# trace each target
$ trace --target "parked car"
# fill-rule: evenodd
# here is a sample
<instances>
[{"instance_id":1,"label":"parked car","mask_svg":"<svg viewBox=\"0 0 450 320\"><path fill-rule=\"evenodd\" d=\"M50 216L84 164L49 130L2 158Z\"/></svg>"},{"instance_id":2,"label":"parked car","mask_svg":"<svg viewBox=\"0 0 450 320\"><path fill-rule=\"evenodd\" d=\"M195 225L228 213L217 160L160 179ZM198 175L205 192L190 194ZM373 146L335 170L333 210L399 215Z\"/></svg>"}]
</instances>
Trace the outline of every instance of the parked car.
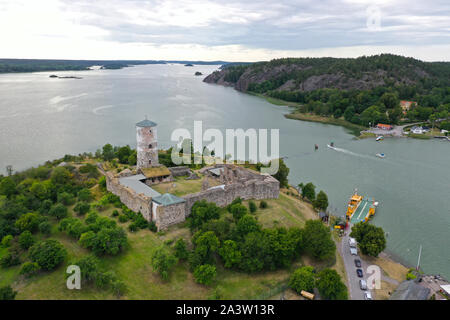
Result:
<instances>
[{"instance_id":1,"label":"parked car","mask_svg":"<svg viewBox=\"0 0 450 320\"><path fill-rule=\"evenodd\" d=\"M361 278L363 277L363 273L362 269L357 269L356 272L357 272L357 276Z\"/></svg>"},{"instance_id":2,"label":"parked car","mask_svg":"<svg viewBox=\"0 0 450 320\"><path fill-rule=\"evenodd\" d=\"M352 247L356 248L357 244L356 239L349 237L349 246Z\"/></svg>"},{"instance_id":3,"label":"parked car","mask_svg":"<svg viewBox=\"0 0 450 320\"><path fill-rule=\"evenodd\" d=\"M359 268L361 267L361 261L359 259L355 259L354 262L356 267Z\"/></svg>"},{"instance_id":4,"label":"parked car","mask_svg":"<svg viewBox=\"0 0 450 320\"><path fill-rule=\"evenodd\" d=\"M364 279L360 279L362 280L359 280L360 289L363 290L367 290L367 284L365 280Z\"/></svg>"},{"instance_id":5,"label":"parked car","mask_svg":"<svg viewBox=\"0 0 450 320\"><path fill-rule=\"evenodd\" d=\"M372 300L372 297L370 292L368 291L367 290L364 294L365 301L366 300Z\"/></svg>"},{"instance_id":6,"label":"parked car","mask_svg":"<svg viewBox=\"0 0 450 320\"><path fill-rule=\"evenodd\" d=\"M350 247L350 251L351 255L355 255L356 257L357 253L357 249L352 247Z\"/></svg>"}]
</instances>

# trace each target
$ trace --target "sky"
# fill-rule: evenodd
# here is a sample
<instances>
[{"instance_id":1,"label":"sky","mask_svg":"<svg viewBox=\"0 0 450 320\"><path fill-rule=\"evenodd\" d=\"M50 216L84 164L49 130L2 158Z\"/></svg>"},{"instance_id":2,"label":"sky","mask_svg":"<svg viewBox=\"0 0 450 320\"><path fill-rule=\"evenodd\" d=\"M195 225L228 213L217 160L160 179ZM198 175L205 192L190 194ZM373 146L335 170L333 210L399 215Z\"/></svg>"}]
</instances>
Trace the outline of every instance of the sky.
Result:
<instances>
[{"instance_id":1,"label":"sky","mask_svg":"<svg viewBox=\"0 0 450 320\"><path fill-rule=\"evenodd\" d=\"M86 0L0 0L0 58L83 59L194 60L260 61L283 57L354 57L384 53L393 53L429 61L450 61L450 0L304 0L300 1L270 0L225 1L203 0L190 1Z\"/></svg>"}]
</instances>

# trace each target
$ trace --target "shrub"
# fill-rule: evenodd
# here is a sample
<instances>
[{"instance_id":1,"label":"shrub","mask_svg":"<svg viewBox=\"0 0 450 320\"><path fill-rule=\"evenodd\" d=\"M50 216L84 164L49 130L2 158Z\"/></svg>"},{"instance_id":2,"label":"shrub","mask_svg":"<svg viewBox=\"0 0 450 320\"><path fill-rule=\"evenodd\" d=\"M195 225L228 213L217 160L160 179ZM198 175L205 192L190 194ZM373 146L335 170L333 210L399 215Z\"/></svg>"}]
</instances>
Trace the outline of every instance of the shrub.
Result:
<instances>
[{"instance_id":1,"label":"shrub","mask_svg":"<svg viewBox=\"0 0 450 320\"><path fill-rule=\"evenodd\" d=\"M39 215L36 213L32 212L22 215L17 221L16 219L15 225L20 231L24 231L27 230L32 232L36 230L38 226L39 222Z\"/></svg>"},{"instance_id":2,"label":"shrub","mask_svg":"<svg viewBox=\"0 0 450 320\"><path fill-rule=\"evenodd\" d=\"M45 221L44 221L39 224L39 231L43 234L47 235L51 233L51 224L49 222Z\"/></svg>"},{"instance_id":3,"label":"shrub","mask_svg":"<svg viewBox=\"0 0 450 320\"><path fill-rule=\"evenodd\" d=\"M37 263L33 262L25 262L22 266L20 271L19 274L22 275L23 275L28 278L36 274L40 269L39 265Z\"/></svg>"},{"instance_id":4,"label":"shrub","mask_svg":"<svg viewBox=\"0 0 450 320\"><path fill-rule=\"evenodd\" d=\"M411 272L408 272L406 276L406 280L412 280L416 279L416 275Z\"/></svg>"},{"instance_id":5,"label":"shrub","mask_svg":"<svg viewBox=\"0 0 450 320\"><path fill-rule=\"evenodd\" d=\"M184 239L183 238L179 238L176 242L174 247L175 251L175 255L178 259L183 260L188 258L188 252L186 247L186 243Z\"/></svg>"},{"instance_id":6,"label":"shrub","mask_svg":"<svg viewBox=\"0 0 450 320\"><path fill-rule=\"evenodd\" d=\"M21 248L25 250L26 250L32 246L34 244L35 240L30 231L27 230L20 234L19 239L18 241Z\"/></svg>"},{"instance_id":7,"label":"shrub","mask_svg":"<svg viewBox=\"0 0 450 320\"><path fill-rule=\"evenodd\" d=\"M257 207L254 201L250 201L249 203L249 207L250 213L253 213L257 211Z\"/></svg>"},{"instance_id":8,"label":"shrub","mask_svg":"<svg viewBox=\"0 0 450 320\"><path fill-rule=\"evenodd\" d=\"M51 270L57 267L67 256L67 252L63 245L59 241L52 239L47 239L49 240L42 241L35 244L29 249L29 254L31 261L36 262L42 269L47 270Z\"/></svg>"},{"instance_id":9,"label":"shrub","mask_svg":"<svg viewBox=\"0 0 450 320\"><path fill-rule=\"evenodd\" d=\"M10 246L13 239L13 236L11 235L7 235L3 237L1 243L2 247L6 247L5 248Z\"/></svg>"},{"instance_id":10,"label":"shrub","mask_svg":"<svg viewBox=\"0 0 450 320\"><path fill-rule=\"evenodd\" d=\"M155 250L151 257L152 265L154 271L160 274L160 275L163 280L167 280L169 277L169 273L172 268L178 261L176 257L172 254L170 252L166 246L162 245Z\"/></svg>"},{"instance_id":11,"label":"shrub","mask_svg":"<svg viewBox=\"0 0 450 320\"><path fill-rule=\"evenodd\" d=\"M84 202L78 202L75 206L73 210L79 215L83 215L87 213L90 209L90 205L88 203Z\"/></svg>"},{"instance_id":12,"label":"shrub","mask_svg":"<svg viewBox=\"0 0 450 320\"><path fill-rule=\"evenodd\" d=\"M101 176L98 183L99 183L99 185L102 190L106 190L106 180L105 176Z\"/></svg>"},{"instance_id":13,"label":"shrub","mask_svg":"<svg viewBox=\"0 0 450 320\"><path fill-rule=\"evenodd\" d=\"M236 204L242 204L242 199L239 197L235 199L226 207L227 209L227 211L231 213L231 207Z\"/></svg>"},{"instance_id":14,"label":"shrub","mask_svg":"<svg viewBox=\"0 0 450 320\"><path fill-rule=\"evenodd\" d=\"M197 267L194 271L194 278L196 282L202 284L206 285L210 285L215 278L216 276L216 267L212 265L206 264L205 265L201 265Z\"/></svg>"},{"instance_id":15,"label":"shrub","mask_svg":"<svg viewBox=\"0 0 450 320\"><path fill-rule=\"evenodd\" d=\"M89 189L85 188L84 188L78 192L77 196L79 201L86 202L90 202L92 199L92 195Z\"/></svg>"},{"instance_id":16,"label":"shrub","mask_svg":"<svg viewBox=\"0 0 450 320\"><path fill-rule=\"evenodd\" d=\"M111 215L112 217L116 217L120 215L119 214L118 210L113 210L112 214Z\"/></svg>"},{"instance_id":17,"label":"shrub","mask_svg":"<svg viewBox=\"0 0 450 320\"><path fill-rule=\"evenodd\" d=\"M75 197L71 194L67 192L62 192L57 195L57 200L58 202L63 204L67 206L75 203Z\"/></svg>"},{"instance_id":18,"label":"shrub","mask_svg":"<svg viewBox=\"0 0 450 320\"><path fill-rule=\"evenodd\" d=\"M268 206L267 202L264 200L263 199L260 203L260 208L263 209L267 208Z\"/></svg>"},{"instance_id":19,"label":"shrub","mask_svg":"<svg viewBox=\"0 0 450 320\"><path fill-rule=\"evenodd\" d=\"M118 219L120 223L124 223L128 221L129 219L126 215L122 214L121 216L120 214Z\"/></svg>"},{"instance_id":20,"label":"shrub","mask_svg":"<svg viewBox=\"0 0 450 320\"><path fill-rule=\"evenodd\" d=\"M153 232L157 232L157 227L155 223L153 222L155 221L150 221L152 222L149 222L148 226L149 230Z\"/></svg>"},{"instance_id":21,"label":"shrub","mask_svg":"<svg viewBox=\"0 0 450 320\"><path fill-rule=\"evenodd\" d=\"M1 258L0 261L0 266L4 268L10 267L12 266L19 265L20 263L19 255L17 251L9 249L6 255Z\"/></svg>"},{"instance_id":22,"label":"shrub","mask_svg":"<svg viewBox=\"0 0 450 320\"><path fill-rule=\"evenodd\" d=\"M299 294L302 290L312 292L314 288L315 284L315 278L314 271L313 267L309 266L305 266L295 270L290 279L289 283L289 287L293 289Z\"/></svg>"},{"instance_id":23,"label":"shrub","mask_svg":"<svg viewBox=\"0 0 450 320\"><path fill-rule=\"evenodd\" d=\"M248 210L247 209L244 205L238 203L231 206L230 211L232 213L233 217L236 221L239 221L243 216L247 214Z\"/></svg>"},{"instance_id":24,"label":"shrub","mask_svg":"<svg viewBox=\"0 0 450 320\"><path fill-rule=\"evenodd\" d=\"M17 295L17 292L12 289L12 287L8 285L9 286L0 287L0 300L14 300L16 295Z\"/></svg>"},{"instance_id":25,"label":"shrub","mask_svg":"<svg viewBox=\"0 0 450 320\"><path fill-rule=\"evenodd\" d=\"M59 203L57 204L52 206L49 212L49 215L54 217L57 219L62 219L68 216L68 211L66 207L63 204Z\"/></svg>"}]
</instances>

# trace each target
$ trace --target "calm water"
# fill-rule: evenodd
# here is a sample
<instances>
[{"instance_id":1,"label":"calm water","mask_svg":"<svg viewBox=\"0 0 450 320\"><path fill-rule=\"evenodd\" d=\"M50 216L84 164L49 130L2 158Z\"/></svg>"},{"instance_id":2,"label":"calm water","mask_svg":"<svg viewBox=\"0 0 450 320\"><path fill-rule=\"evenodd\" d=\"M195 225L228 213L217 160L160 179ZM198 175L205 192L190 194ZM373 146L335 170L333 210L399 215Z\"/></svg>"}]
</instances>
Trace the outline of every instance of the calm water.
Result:
<instances>
[{"instance_id":1,"label":"calm water","mask_svg":"<svg viewBox=\"0 0 450 320\"><path fill-rule=\"evenodd\" d=\"M450 146L448 142L405 139L387 139L380 143L370 140L357 141L341 127L285 119L286 108L272 105L259 98L240 93L232 89L203 83L202 78L193 75L196 70L208 75L216 66L149 65L116 70L103 70L84 72L57 72L58 75L78 75L84 79L50 79L50 73L16 74L0 74L0 171L11 163L17 171L68 154L75 154L86 151L94 151L106 143L135 146L135 123L145 116L158 123L158 137L161 146L171 146L170 135L175 128L183 127L192 130L194 120L204 120L204 128L280 128L280 151L291 170L289 177L291 185L311 181L328 194L334 211L344 215L347 199L356 187L362 193L380 200L380 207L372 223L383 227L388 234L388 249L410 264L415 266L420 243L423 247L421 267L428 273L439 273L450 278ZM325 145L333 140L340 151L329 150ZM387 153L386 159L378 159L374 155L379 152ZM319 151L313 152L314 144L319 144Z\"/></svg>"}]
</instances>

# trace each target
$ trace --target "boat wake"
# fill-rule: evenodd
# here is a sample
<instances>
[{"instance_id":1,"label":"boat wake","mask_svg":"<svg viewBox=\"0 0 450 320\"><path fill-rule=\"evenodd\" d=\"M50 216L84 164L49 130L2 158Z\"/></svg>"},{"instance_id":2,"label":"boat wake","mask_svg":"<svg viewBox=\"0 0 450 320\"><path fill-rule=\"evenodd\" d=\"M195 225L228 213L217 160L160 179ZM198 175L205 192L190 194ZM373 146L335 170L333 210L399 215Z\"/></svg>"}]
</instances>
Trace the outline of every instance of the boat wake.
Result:
<instances>
[{"instance_id":1,"label":"boat wake","mask_svg":"<svg viewBox=\"0 0 450 320\"><path fill-rule=\"evenodd\" d=\"M344 153L350 155L362 158L371 159L375 159L375 157L367 155L356 153L346 149L335 147L333 147L329 146L329 148L334 150L338 152Z\"/></svg>"}]
</instances>

